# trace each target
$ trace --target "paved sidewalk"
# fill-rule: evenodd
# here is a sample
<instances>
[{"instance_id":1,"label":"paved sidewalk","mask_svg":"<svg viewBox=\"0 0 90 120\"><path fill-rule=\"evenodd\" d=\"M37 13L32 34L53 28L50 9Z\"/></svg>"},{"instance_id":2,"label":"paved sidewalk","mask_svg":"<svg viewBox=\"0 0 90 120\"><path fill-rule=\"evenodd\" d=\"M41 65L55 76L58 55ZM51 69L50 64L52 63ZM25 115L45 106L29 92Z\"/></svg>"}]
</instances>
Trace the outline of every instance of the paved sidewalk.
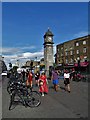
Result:
<instances>
[{"instance_id":1,"label":"paved sidewalk","mask_svg":"<svg viewBox=\"0 0 90 120\"><path fill-rule=\"evenodd\" d=\"M9 102L9 96L6 90L6 84L7 80L3 82L3 108L2 106L3 116L5 118L87 118L88 116L88 83L86 82L79 82L71 81L71 93L65 92L63 88L64 88L63 80L59 80L59 91L57 92L54 91L52 83L49 80L48 88L49 86L49 92L47 96L42 97L42 104L37 108L26 108L23 106L17 105L16 108L11 111L8 110ZM37 88L34 85L35 89Z\"/></svg>"},{"instance_id":2,"label":"paved sidewalk","mask_svg":"<svg viewBox=\"0 0 90 120\"><path fill-rule=\"evenodd\" d=\"M88 116L88 82L84 82L80 81L80 82L71 81L70 85L71 87L71 93L66 92L64 89L64 85L63 80L59 80L59 91L55 94L54 90L52 88L52 83L49 83L49 86L51 90L50 89L50 94L52 97L53 98L60 102L62 104L66 107L68 108L74 113L82 118L87 118Z\"/></svg>"}]
</instances>

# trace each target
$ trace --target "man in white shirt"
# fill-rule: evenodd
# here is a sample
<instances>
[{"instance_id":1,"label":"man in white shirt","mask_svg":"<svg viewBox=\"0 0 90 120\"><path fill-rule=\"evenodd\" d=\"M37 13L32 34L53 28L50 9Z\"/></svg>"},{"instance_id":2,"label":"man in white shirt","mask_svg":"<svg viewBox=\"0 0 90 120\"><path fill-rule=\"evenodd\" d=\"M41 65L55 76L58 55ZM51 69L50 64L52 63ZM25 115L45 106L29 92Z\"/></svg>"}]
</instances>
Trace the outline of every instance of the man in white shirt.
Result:
<instances>
[{"instance_id":1,"label":"man in white shirt","mask_svg":"<svg viewBox=\"0 0 90 120\"><path fill-rule=\"evenodd\" d=\"M70 73L67 71L69 70L65 70L64 74L64 78L65 90L69 92L70 94Z\"/></svg>"}]
</instances>

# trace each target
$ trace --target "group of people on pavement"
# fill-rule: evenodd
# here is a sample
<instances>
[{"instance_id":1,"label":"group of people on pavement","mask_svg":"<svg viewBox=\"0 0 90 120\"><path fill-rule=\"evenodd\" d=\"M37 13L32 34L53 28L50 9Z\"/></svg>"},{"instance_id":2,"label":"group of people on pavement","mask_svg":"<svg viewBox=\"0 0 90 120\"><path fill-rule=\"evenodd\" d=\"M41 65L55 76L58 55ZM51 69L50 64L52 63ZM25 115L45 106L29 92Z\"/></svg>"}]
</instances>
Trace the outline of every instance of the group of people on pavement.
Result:
<instances>
[{"instance_id":1,"label":"group of people on pavement","mask_svg":"<svg viewBox=\"0 0 90 120\"><path fill-rule=\"evenodd\" d=\"M45 72L42 72L41 74L37 71L34 76L35 80L35 85L39 87L39 91L43 97L45 93L46 95L48 92L47 79L46 74L45 76ZM28 74L27 81L26 79L26 84L30 86L31 88L33 85L33 74L31 70L30 70Z\"/></svg>"},{"instance_id":2,"label":"group of people on pavement","mask_svg":"<svg viewBox=\"0 0 90 120\"><path fill-rule=\"evenodd\" d=\"M52 75L51 79L54 86L55 91L57 92L58 90L58 85L59 81L58 76L60 72L56 69L53 71L52 70ZM65 91L68 91L70 94L70 74L68 70L64 70L64 79Z\"/></svg>"},{"instance_id":3,"label":"group of people on pavement","mask_svg":"<svg viewBox=\"0 0 90 120\"><path fill-rule=\"evenodd\" d=\"M35 82L36 86L40 87L39 88L39 91L42 95L43 96L49 92L48 88L48 84L47 75L46 77L44 70L41 74L38 72L35 73ZM55 68L52 72L51 79L53 86L54 89L57 93L58 89L59 81L59 77L58 77L60 73L60 71L59 70ZM70 94L71 89L70 91L70 82L71 78L70 74L68 70L64 70L64 79L65 91L68 91ZM28 76L27 80L30 86L32 87L33 75L31 71L30 71L28 75Z\"/></svg>"},{"instance_id":4,"label":"group of people on pavement","mask_svg":"<svg viewBox=\"0 0 90 120\"><path fill-rule=\"evenodd\" d=\"M47 76L46 76L44 71L43 70L40 74L38 70L35 74L31 71L33 70L30 70L25 73L25 71L22 71L22 73L19 73L20 77L21 80L27 83L26 84L26 85L32 87L33 87L33 78L35 81L35 86L39 88L39 91L41 94L43 96L49 92L48 85L48 83ZM57 92L58 90L59 81L59 77L58 76L60 75L60 71L59 70L55 68L56 69L52 70L51 79L51 81L53 85L54 90ZM71 89L70 91L70 82L71 78L70 74L68 70L64 70L64 79L65 91L68 91L70 94Z\"/></svg>"}]
</instances>

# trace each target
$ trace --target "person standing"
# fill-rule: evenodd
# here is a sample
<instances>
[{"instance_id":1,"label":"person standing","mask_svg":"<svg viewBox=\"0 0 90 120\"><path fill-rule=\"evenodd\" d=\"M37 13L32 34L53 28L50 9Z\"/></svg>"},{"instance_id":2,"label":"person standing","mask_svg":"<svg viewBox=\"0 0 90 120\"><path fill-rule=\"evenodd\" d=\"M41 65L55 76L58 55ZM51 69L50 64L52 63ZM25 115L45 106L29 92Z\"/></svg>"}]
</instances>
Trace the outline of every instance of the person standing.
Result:
<instances>
[{"instance_id":1,"label":"person standing","mask_svg":"<svg viewBox=\"0 0 90 120\"><path fill-rule=\"evenodd\" d=\"M26 73L26 80L28 78L29 70L27 68Z\"/></svg>"},{"instance_id":2,"label":"person standing","mask_svg":"<svg viewBox=\"0 0 90 120\"><path fill-rule=\"evenodd\" d=\"M35 75L35 81L37 87L38 85L38 80L40 76L40 73L37 71Z\"/></svg>"},{"instance_id":3,"label":"person standing","mask_svg":"<svg viewBox=\"0 0 90 120\"><path fill-rule=\"evenodd\" d=\"M47 95L48 91L47 80L47 78L44 72L42 72L40 76L38 81L39 87L39 91L42 95L43 97L46 92Z\"/></svg>"},{"instance_id":4,"label":"person standing","mask_svg":"<svg viewBox=\"0 0 90 120\"><path fill-rule=\"evenodd\" d=\"M28 76L28 82L31 88L32 88L33 75L31 70L30 69Z\"/></svg>"},{"instance_id":5,"label":"person standing","mask_svg":"<svg viewBox=\"0 0 90 120\"><path fill-rule=\"evenodd\" d=\"M64 74L64 78L65 90L69 92L70 94L70 73L67 71L69 70L65 70Z\"/></svg>"},{"instance_id":6,"label":"person standing","mask_svg":"<svg viewBox=\"0 0 90 120\"><path fill-rule=\"evenodd\" d=\"M25 81L25 71L23 69L22 73L22 77L24 83Z\"/></svg>"},{"instance_id":7,"label":"person standing","mask_svg":"<svg viewBox=\"0 0 90 120\"><path fill-rule=\"evenodd\" d=\"M58 70L56 68L53 72L52 70L52 75L51 80L54 86L54 89L57 93L58 89L58 82L59 84L58 75Z\"/></svg>"},{"instance_id":8,"label":"person standing","mask_svg":"<svg viewBox=\"0 0 90 120\"><path fill-rule=\"evenodd\" d=\"M71 81L74 80L75 76L75 70L76 69L72 68L70 73L70 77Z\"/></svg>"}]
</instances>

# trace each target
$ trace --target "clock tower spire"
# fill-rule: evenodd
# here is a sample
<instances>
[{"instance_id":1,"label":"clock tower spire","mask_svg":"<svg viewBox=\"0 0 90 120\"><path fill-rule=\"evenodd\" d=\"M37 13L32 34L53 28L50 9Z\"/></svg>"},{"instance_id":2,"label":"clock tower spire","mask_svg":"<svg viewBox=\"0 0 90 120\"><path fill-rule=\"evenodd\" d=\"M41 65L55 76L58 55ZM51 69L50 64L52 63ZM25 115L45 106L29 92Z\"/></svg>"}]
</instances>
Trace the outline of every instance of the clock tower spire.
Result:
<instances>
[{"instance_id":1,"label":"clock tower spire","mask_svg":"<svg viewBox=\"0 0 90 120\"><path fill-rule=\"evenodd\" d=\"M43 43L44 47L44 60L46 73L47 77L49 77L49 67L52 66L53 66L53 43L54 45L53 40L53 36L54 36L52 32L51 32L49 28L48 29L46 33L45 33L43 37L44 37L44 45Z\"/></svg>"}]
</instances>

